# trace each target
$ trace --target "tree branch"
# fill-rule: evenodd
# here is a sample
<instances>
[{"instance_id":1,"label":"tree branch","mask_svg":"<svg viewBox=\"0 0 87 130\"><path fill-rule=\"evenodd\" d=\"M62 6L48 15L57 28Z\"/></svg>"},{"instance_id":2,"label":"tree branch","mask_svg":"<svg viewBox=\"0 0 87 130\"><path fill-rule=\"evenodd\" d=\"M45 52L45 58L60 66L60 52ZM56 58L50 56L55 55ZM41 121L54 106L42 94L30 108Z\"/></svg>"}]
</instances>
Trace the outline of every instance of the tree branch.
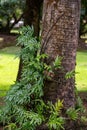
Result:
<instances>
[{"instance_id":1,"label":"tree branch","mask_svg":"<svg viewBox=\"0 0 87 130\"><path fill-rule=\"evenodd\" d=\"M24 14L20 14L22 15L17 19L15 15L14 16L15 21L14 22L10 27L10 29L12 29L14 25L18 23L20 21Z\"/></svg>"}]
</instances>

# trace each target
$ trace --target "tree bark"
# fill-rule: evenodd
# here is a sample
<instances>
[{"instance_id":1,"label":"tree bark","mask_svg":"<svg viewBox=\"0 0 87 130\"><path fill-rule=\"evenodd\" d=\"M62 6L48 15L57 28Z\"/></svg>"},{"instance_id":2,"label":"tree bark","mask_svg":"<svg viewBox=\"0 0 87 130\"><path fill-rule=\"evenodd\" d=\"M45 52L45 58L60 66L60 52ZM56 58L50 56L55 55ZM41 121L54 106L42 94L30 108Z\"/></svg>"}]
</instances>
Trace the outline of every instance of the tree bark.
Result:
<instances>
[{"instance_id":1,"label":"tree bark","mask_svg":"<svg viewBox=\"0 0 87 130\"><path fill-rule=\"evenodd\" d=\"M74 91L75 85L75 78L66 79L65 76L66 73L71 71L74 70L75 70L76 60L76 52L78 43L79 31L80 12L80 0L44 0L43 15L43 20L42 18L43 23L42 36L42 46L41 50L43 54L44 53L48 54L49 58L45 61L46 63L52 65L52 63L55 59L57 56L61 56L63 58L62 61L62 65L63 69L59 69L55 71L54 70L55 75L52 81L47 81L45 82L44 93L44 99L46 102L49 101L55 102L59 99L63 100L64 102L64 108L66 109L70 107L74 107L75 105L75 95Z\"/></svg>"},{"instance_id":2,"label":"tree bark","mask_svg":"<svg viewBox=\"0 0 87 130\"><path fill-rule=\"evenodd\" d=\"M25 14L24 19L25 17L25 25L29 25L34 27L34 32L36 37L37 36L38 37L39 36L40 26L39 28L40 24L40 11L41 5L43 0L38 0L38 3L37 0L26 0Z\"/></svg>"}]
</instances>

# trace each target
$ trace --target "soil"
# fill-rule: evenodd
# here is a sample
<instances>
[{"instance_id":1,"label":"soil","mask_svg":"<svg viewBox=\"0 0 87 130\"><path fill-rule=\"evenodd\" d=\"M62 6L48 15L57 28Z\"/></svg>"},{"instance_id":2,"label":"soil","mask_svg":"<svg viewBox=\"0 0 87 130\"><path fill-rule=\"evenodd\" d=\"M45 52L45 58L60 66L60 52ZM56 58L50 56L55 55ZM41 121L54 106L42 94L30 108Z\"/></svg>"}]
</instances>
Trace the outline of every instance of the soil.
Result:
<instances>
[{"instance_id":1,"label":"soil","mask_svg":"<svg viewBox=\"0 0 87 130\"><path fill-rule=\"evenodd\" d=\"M79 50L87 50L87 45L86 40L87 42L87 38L81 39L80 37L78 47Z\"/></svg>"},{"instance_id":2,"label":"soil","mask_svg":"<svg viewBox=\"0 0 87 130\"><path fill-rule=\"evenodd\" d=\"M16 45L16 40L17 36L13 35L4 35L0 34L0 49L4 48L5 47ZM87 92L80 92L79 95L81 98L83 102L84 107L87 109ZM81 49L87 49L87 43L86 45L83 39L81 39L79 40L79 44L78 48ZM4 99L2 98L0 98L0 106L3 106L4 104ZM3 130L3 128L1 125L0 130Z\"/></svg>"},{"instance_id":3,"label":"soil","mask_svg":"<svg viewBox=\"0 0 87 130\"><path fill-rule=\"evenodd\" d=\"M11 46L16 45L16 40L17 36L15 35L6 35L0 34L0 49L2 49L2 48Z\"/></svg>"},{"instance_id":4,"label":"soil","mask_svg":"<svg viewBox=\"0 0 87 130\"><path fill-rule=\"evenodd\" d=\"M0 127L0 130L3 130L3 127Z\"/></svg>"}]
</instances>

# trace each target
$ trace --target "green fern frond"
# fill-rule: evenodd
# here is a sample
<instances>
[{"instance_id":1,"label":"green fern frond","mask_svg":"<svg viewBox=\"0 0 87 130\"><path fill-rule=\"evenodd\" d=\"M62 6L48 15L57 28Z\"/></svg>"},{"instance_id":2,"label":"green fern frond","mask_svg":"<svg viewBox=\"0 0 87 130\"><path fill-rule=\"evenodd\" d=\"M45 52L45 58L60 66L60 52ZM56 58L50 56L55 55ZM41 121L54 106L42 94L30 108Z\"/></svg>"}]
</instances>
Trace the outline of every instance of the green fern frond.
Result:
<instances>
[{"instance_id":1,"label":"green fern frond","mask_svg":"<svg viewBox=\"0 0 87 130\"><path fill-rule=\"evenodd\" d=\"M63 99L62 102L59 98L58 100L55 104L55 109L59 114L60 112L63 107Z\"/></svg>"},{"instance_id":2,"label":"green fern frond","mask_svg":"<svg viewBox=\"0 0 87 130\"><path fill-rule=\"evenodd\" d=\"M75 110L75 108L69 108L66 112L66 113L70 119L75 120L79 119L78 118L78 115L79 109Z\"/></svg>"}]
</instances>

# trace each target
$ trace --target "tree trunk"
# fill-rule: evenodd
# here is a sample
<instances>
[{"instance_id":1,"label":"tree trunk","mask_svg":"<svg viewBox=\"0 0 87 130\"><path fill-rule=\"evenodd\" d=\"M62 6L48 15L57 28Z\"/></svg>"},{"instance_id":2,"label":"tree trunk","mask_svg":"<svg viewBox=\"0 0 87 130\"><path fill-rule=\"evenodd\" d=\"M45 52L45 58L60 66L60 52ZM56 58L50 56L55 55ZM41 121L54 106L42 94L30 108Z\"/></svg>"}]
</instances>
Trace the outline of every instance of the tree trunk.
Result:
<instances>
[{"instance_id":1,"label":"tree trunk","mask_svg":"<svg viewBox=\"0 0 87 130\"><path fill-rule=\"evenodd\" d=\"M26 0L26 4L25 13L24 19L25 17L25 25L29 25L32 26L33 24L35 36L37 36L38 38L39 34L40 26L39 28L40 24L40 10L42 2L42 0L38 0L38 3L37 0Z\"/></svg>"},{"instance_id":2,"label":"tree trunk","mask_svg":"<svg viewBox=\"0 0 87 130\"><path fill-rule=\"evenodd\" d=\"M24 15L24 25L27 25L35 27L34 28L34 34L37 38L38 39L39 38L40 24L40 11L41 5L43 1L44 0L38 0L38 3L37 0L26 0L26 5ZM22 63L22 59L20 59L19 68L17 77L17 81L19 81L21 79L21 75L22 67L23 66Z\"/></svg>"},{"instance_id":3,"label":"tree trunk","mask_svg":"<svg viewBox=\"0 0 87 130\"><path fill-rule=\"evenodd\" d=\"M3 24L0 28L0 33L5 34L10 34L10 21L8 17L7 22L7 23L4 27Z\"/></svg>"},{"instance_id":4,"label":"tree trunk","mask_svg":"<svg viewBox=\"0 0 87 130\"><path fill-rule=\"evenodd\" d=\"M74 70L75 70L76 60L76 51L78 43L79 30L80 12L80 0L44 0L43 15L43 19L42 40L42 46L41 51L49 55L49 57L45 62L48 64L52 64L52 63L55 59L57 56L61 56L63 59L62 58L62 63L63 69L58 70L54 71L55 75L52 80L53 81L47 81L45 82L44 93L44 99L46 102L49 101L56 102L57 99L60 99L64 101L64 108L66 109L70 107L74 107L75 105L75 96L74 92L75 84L75 78L66 79L65 76L66 73L71 71Z\"/></svg>"}]
</instances>

